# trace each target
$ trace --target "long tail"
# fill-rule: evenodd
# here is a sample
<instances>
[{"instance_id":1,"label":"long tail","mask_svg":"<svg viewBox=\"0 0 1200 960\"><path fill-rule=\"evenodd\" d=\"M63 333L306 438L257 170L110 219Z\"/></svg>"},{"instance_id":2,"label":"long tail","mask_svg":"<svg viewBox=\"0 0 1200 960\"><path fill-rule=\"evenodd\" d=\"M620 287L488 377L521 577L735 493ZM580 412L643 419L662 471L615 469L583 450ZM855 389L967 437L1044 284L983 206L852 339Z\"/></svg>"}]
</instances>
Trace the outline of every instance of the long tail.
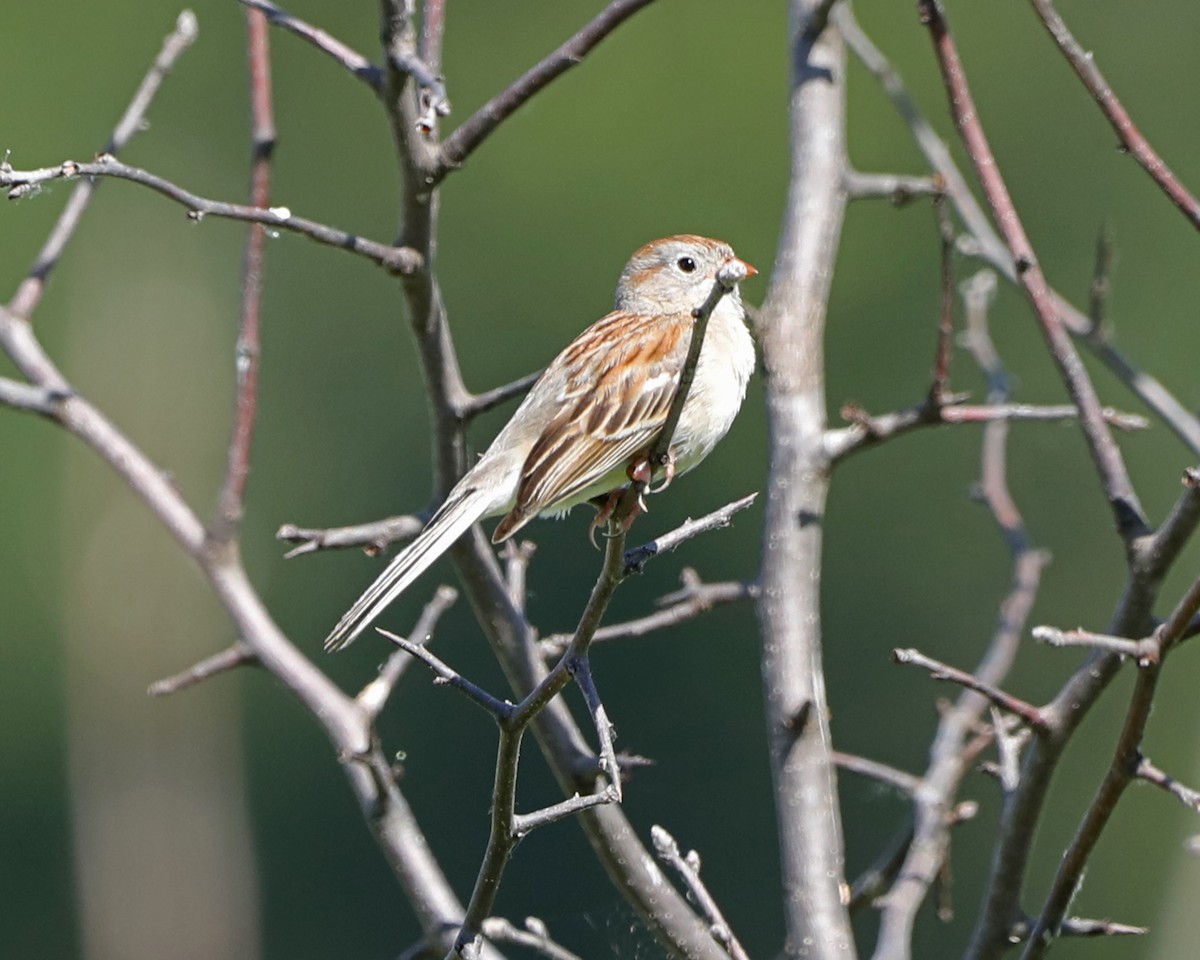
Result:
<instances>
[{"instance_id":1,"label":"long tail","mask_svg":"<svg viewBox=\"0 0 1200 960\"><path fill-rule=\"evenodd\" d=\"M411 544L395 557L375 581L343 616L325 641L324 649L331 652L346 648L379 616L388 605L447 550L469 527L486 513L490 505L486 494L474 486L463 489L455 489Z\"/></svg>"}]
</instances>

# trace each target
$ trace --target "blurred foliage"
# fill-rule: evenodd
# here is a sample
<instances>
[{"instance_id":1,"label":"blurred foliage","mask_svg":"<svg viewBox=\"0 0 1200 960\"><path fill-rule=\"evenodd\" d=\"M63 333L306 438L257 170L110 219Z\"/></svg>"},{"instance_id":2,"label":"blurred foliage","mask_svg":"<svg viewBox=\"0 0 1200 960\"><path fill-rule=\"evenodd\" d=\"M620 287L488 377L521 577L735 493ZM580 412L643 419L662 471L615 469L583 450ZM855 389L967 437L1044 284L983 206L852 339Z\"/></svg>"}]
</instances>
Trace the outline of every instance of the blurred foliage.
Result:
<instances>
[{"instance_id":1,"label":"blurred foliage","mask_svg":"<svg viewBox=\"0 0 1200 960\"><path fill-rule=\"evenodd\" d=\"M204 796L249 815L249 845L233 886L267 957L393 956L418 932L317 728L277 684L257 672L217 679L168 702L145 700L147 683L231 642L231 628L162 531L88 452L35 419L0 410L0 752L7 772L0 795L0 956L85 956L109 956L80 919L86 910L157 885L171 938L146 955L191 956L192 928L169 920L187 902L222 924L221 863L205 882L192 871ZM785 3L659 0L506 124L443 188L439 270L469 386L481 390L536 368L606 307L627 253L653 237L689 230L724 238L769 275L787 176ZM284 561L273 532L283 522L330 526L418 508L429 498L429 438L419 376L394 282L364 262L286 234L269 245L260 420L243 544L252 575L282 627L310 653L379 564L356 553ZM920 771L945 689L889 663L891 647L911 644L964 667L975 663L1009 583L1009 559L989 517L967 496L978 472L978 430L967 426L912 436L851 460L836 475L826 523L826 658L838 746ZM36 316L38 331L70 377L169 471L203 517L216 495L230 410L242 227L186 220L183 210L131 184L105 183ZM1197 407L1195 305L1200 295L1194 232L1129 159L1024 4L947 4L986 127L1049 279L1079 303L1085 298L1098 228L1111 226L1119 249L1110 312L1123 348ZM682 629L597 650L594 670L624 748L656 759L628 787L626 809L644 835L658 821L704 855L705 875L753 956L773 956L780 938L774 822L762 726L754 611L723 609ZM87 157L103 143L177 12L161 3L10 4L0 41L0 145L18 168ZM832 414L848 399L880 412L917 401L927 386L937 301L937 239L929 207L868 202L850 209L829 312L828 397ZM381 113L367 90L292 36L272 34L278 130L274 198L295 212L386 241L397 232L395 166ZM1123 556L1075 427L1028 424L1011 433L1011 484L1035 542L1054 552L1033 621L1103 628L1121 585ZM125 158L208 196L241 199L249 160L242 11L235 2L200 0L200 38L169 79ZM1195 819L1165 795L1139 789L1122 804L1073 909L1154 927L1143 941L1063 943L1063 958L1193 956L1200 863L1181 852ZM485 837L494 733L479 713L414 670L382 722L388 748L404 751L404 788L461 897L468 894ZM1060 7L1147 135L1186 183L1200 187L1200 136L1194 108L1200 4L1065 0ZM605 879L577 829L566 823L537 833L518 850L498 906L512 918L536 914L585 957L659 954ZM593 15L600 2L448 0L445 65L456 123ZM98 898L85 884L88 796L72 789L91 767L111 767L137 793L140 757L178 726L164 748L193 773L193 786L159 799L161 865ZM1058 776L1032 863L1026 906L1033 911L1107 762L1129 683L1122 677L1081 731ZM762 486L766 429L757 384L736 429L705 466L660 498L638 528L647 535ZM538 527L530 611L549 632L572 625L598 566L579 517ZM983 809L955 834L955 921L922 917L915 955L952 956L970 930L997 812L995 784L972 774L963 788ZM756 509L623 588L612 618L640 614L692 564L708 579L753 576L761 511ZM923 172L908 134L866 72L851 64L849 148L858 169ZM940 82L912 5L863 1L857 13L949 140ZM1198 781L1195 653L1185 650L1167 673L1146 749L1181 779ZM1022 299L1005 290L993 311L993 332L1025 402L1061 402L1062 392ZM842 777L849 874L866 866L907 816L903 803L867 782ZM0 211L0 290L12 291L70 190L60 183ZM1151 517L1161 518L1191 457L1162 427L1120 439ZM369 54L377 32L374 6L298 0L289 8ZM502 683L463 603L439 629L441 655L498 690ZM1050 696L1078 658L1029 645L1007 686L1030 700ZM369 640L323 665L348 688L369 679L383 652ZM526 808L551 800L555 790L531 744L520 794ZM404 630L433 589L434 576L392 608L386 625ZM1198 568L1191 548L1163 594L1169 603ZM1096 369L1105 402L1137 409L1118 383ZM981 380L960 354L952 383L981 395ZM500 410L477 425L481 447L508 413Z\"/></svg>"}]
</instances>

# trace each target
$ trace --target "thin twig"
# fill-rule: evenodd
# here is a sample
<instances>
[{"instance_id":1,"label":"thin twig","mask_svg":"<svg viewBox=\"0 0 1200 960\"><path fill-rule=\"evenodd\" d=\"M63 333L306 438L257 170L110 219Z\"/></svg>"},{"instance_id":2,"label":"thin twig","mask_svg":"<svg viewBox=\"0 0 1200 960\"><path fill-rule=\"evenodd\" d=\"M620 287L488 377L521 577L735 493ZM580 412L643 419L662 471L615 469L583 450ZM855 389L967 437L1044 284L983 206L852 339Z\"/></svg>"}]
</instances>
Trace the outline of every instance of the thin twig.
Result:
<instances>
[{"instance_id":1,"label":"thin twig","mask_svg":"<svg viewBox=\"0 0 1200 960\"><path fill-rule=\"evenodd\" d=\"M902 206L921 196L938 196L942 191L938 182L933 177L896 174L866 173L850 170L845 175L844 186L849 200L881 198L888 199L893 205Z\"/></svg>"},{"instance_id":2,"label":"thin twig","mask_svg":"<svg viewBox=\"0 0 1200 960\"><path fill-rule=\"evenodd\" d=\"M694 849L684 855L674 837L661 825L653 825L650 831L657 855L673 868L680 877L691 896L709 922L713 937L726 949L733 960L749 960L749 955L734 933L719 906L700 876L701 862L698 854Z\"/></svg>"},{"instance_id":3,"label":"thin twig","mask_svg":"<svg viewBox=\"0 0 1200 960\"><path fill-rule=\"evenodd\" d=\"M1124 791L1135 778L1142 758L1141 748L1165 657L1185 635L1200 606L1200 578L1196 578L1150 640L1157 649L1142 659L1113 757L1102 781L1062 858L1041 913L1031 934L1022 960L1040 960L1060 929L1073 896L1078 887L1088 863Z\"/></svg>"},{"instance_id":4,"label":"thin twig","mask_svg":"<svg viewBox=\"0 0 1200 960\"><path fill-rule=\"evenodd\" d=\"M853 423L850 427L829 430L826 435L827 449L831 458L838 461L920 428L939 425L984 424L999 421L1022 422L1058 422L1078 418L1078 408L1069 404L1042 405L1022 403L993 403L978 405L949 402L931 405L928 399L905 409L871 416L853 404L843 406L842 415ZM1150 422L1143 416L1105 406L1100 412L1106 423L1125 432L1147 429ZM949 401L959 400L962 395L954 395Z\"/></svg>"},{"instance_id":5,"label":"thin twig","mask_svg":"<svg viewBox=\"0 0 1200 960\"><path fill-rule=\"evenodd\" d=\"M556 803L526 814L513 814L511 821L511 830L514 840L522 839L534 830L558 822L595 807L612 803L616 798L608 788L595 793L584 795L576 794Z\"/></svg>"},{"instance_id":6,"label":"thin twig","mask_svg":"<svg viewBox=\"0 0 1200 960\"><path fill-rule=\"evenodd\" d=\"M1142 579L1148 582L1159 582L1169 570L1200 524L1200 468L1188 468L1183 474L1181 481L1184 489L1157 531L1150 537L1138 544L1135 550L1135 568Z\"/></svg>"},{"instance_id":7,"label":"thin twig","mask_svg":"<svg viewBox=\"0 0 1200 960\"><path fill-rule=\"evenodd\" d=\"M56 415L56 405L59 398L52 390L31 385L0 376L0 405L8 406L16 409L52 417Z\"/></svg>"},{"instance_id":8,"label":"thin twig","mask_svg":"<svg viewBox=\"0 0 1200 960\"><path fill-rule=\"evenodd\" d=\"M1152 784L1169 793L1194 811L1200 812L1200 792L1181 783L1163 771L1144 756L1139 756L1134 773L1137 778Z\"/></svg>"},{"instance_id":9,"label":"thin twig","mask_svg":"<svg viewBox=\"0 0 1200 960\"><path fill-rule=\"evenodd\" d=\"M376 632L388 639L402 651L421 661L433 671L439 682L454 688L498 719L505 719L513 714L513 705L496 697L466 678L426 648L423 643L410 640L377 626Z\"/></svg>"},{"instance_id":10,"label":"thin twig","mask_svg":"<svg viewBox=\"0 0 1200 960\"><path fill-rule=\"evenodd\" d=\"M102 151L103 154L116 155L122 151L132 136L142 128L145 115L164 80L180 56L194 41L198 34L198 23L193 11L184 10L177 18L174 30L167 36L157 57L141 83ZM48 277L58 262L66 245L74 233L98 185L97 181L87 180L77 185L30 269L9 303L10 310L18 316L27 318L31 316L39 303ZM7 166L5 160L0 166L0 175Z\"/></svg>"},{"instance_id":11,"label":"thin twig","mask_svg":"<svg viewBox=\"0 0 1200 960\"><path fill-rule=\"evenodd\" d=\"M296 216L286 207L261 208L203 198L149 171L119 162L108 154L93 162L66 161L57 166L25 171L0 168L0 187L12 187L80 177L109 177L129 181L151 189L187 208L190 219L197 222L209 217L263 224L271 230L284 230L306 236L319 243L340 248L364 257L397 275L407 275L420 268L423 258L413 249L403 246L392 246L367 239L334 227Z\"/></svg>"},{"instance_id":12,"label":"thin twig","mask_svg":"<svg viewBox=\"0 0 1200 960\"><path fill-rule=\"evenodd\" d=\"M880 960L910 957L915 918L932 885L937 884L939 917L949 915L950 832L954 824L977 807L970 802L954 804L961 780L980 752L995 738L1002 753L1010 743L1003 718L993 705L993 729L979 729L987 698L969 688L942 711L937 733L930 749L930 762L913 795L914 813L912 836L888 893L881 900L880 930L874 957ZM1012 586L1001 606L995 631L974 676L994 688L1004 681L1014 662L1048 555L1033 548L1007 484L1007 420L995 420L985 427L982 446L980 490L1013 555ZM988 310L995 287L993 275L983 272L960 285L966 308L966 336L963 340L988 380L988 405L1003 405L1009 400L1008 380L987 329Z\"/></svg>"},{"instance_id":13,"label":"thin twig","mask_svg":"<svg viewBox=\"0 0 1200 960\"><path fill-rule=\"evenodd\" d=\"M226 542L236 538L244 510L245 491L250 469L251 450L257 416L259 371L261 347L261 315L265 260L266 228L260 224L250 224L247 229L241 274L241 300L235 358L235 398L233 424L227 450L226 469L217 499L216 514L209 533L216 540ZM271 67L267 19L261 11L251 9L246 12L253 152L251 170L250 206L267 209L270 201L271 159L276 140L271 88Z\"/></svg>"},{"instance_id":14,"label":"thin twig","mask_svg":"<svg viewBox=\"0 0 1200 960\"><path fill-rule=\"evenodd\" d=\"M443 141L439 152L438 169L433 178L434 182L440 181L451 170L461 166L480 144L504 121L556 78L581 62L591 50L631 16L649 4L653 0L614 0L605 9L564 44L486 103Z\"/></svg>"},{"instance_id":15,"label":"thin twig","mask_svg":"<svg viewBox=\"0 0 1200 960\"><path fill-rule=\"evenodd\" d=\"M921 788L922 782L919 777L879 761L840 751L833 751L832 756L834 761L840 768L889 786L906 797L913 797Z\"/></svg>"},{"instance_id":16,"label":"thin twig","mask_svg":"<svg viewBox=\"0 0 1200 960\"><path fill-rule=\"evenodd\" d=\"M378 92L382 86L382 70L365 57L332 36L324 30L311 25L267 0L239 0L246 6L262 12L270 22L302 38L333 59L352 74Z\"/></svg>"},{"instance_id":17,"label":"thin twig","mask_svg":"<svg viewBox=\"0 0 1200 960\"><path fill-rule=\"evenodd\" d=\"M971 159L993 215L1013 261L1021 285L1033 309L1050 352L1073 403L1079 408L1082 431L1120 536L1127 546L1150 529L1120 453L1102 416L1100 400L1063 324L1054 294L1047 283L984 132L955 43L947 25L940 0L919 0L918 9L922 21L928 29L945 86L951 113Z\"/></svg>"},{"instance_id":18,"label":"thin twig","mask_svg":"<svg viewBox=\"0 0 1200 960\"><path fill-rule=\"evenodd\" d=\"M473 395L461 411L461 415L467 419L471 418L495 408L513 398L524 394L540 377L543 371L539 370L526 375L511 382L481 393Z\"/></svg>"},{"instance_id":19,"label":"thin twig","mask_svg":"<svg viewBox=\"0 0 1200 960\"><path fill-rule=\"evenodd\" d=\"M945 195L940 193L933 197L933 207L936 217L940 242L940 297L935 356L932 379L928 397L931 403L939 404L949 393L949 372L953 354L954 308L955 293L954 272L954 255L955 237L954 228L947 210Z\"/></svg>"},{"instance_id":20,"label":"thin twig","mask_svg":"<svg viewBox=\"0 0 1200 960\"><path fill-rule=\"evenodd\" d=\"M708 584L700 583L697 577L695 583L686 583L684 588L655 601L663 608L643 617L602 627L595 632L593 644L620 639L641 637L690 620L707 612L717 606L756 599L758 592L756 585L737 582L728 582ZM539 651L546 657L561 655L573 636L565 633L547 636L539 641ZM688 568L683 571L683 577L696 577L695 572Z\"/></svg>"},{"instance_id":21,"label":"thin twig","mask_svg":"<svg viewBox=\"0 0 1200 960\"><path fill-rule=\"evenodd\" d=\"M428 138L436 132L438 118L448 116L451 112L451 106L443 77L439 74L414 51L395 49L391 51L391 66L413 78L419 90L419 113L416 120L416 129Z\"/></svg>"},{"instance_id":22,"label":"thin twig","mask_svg":"<svg viewBox=\"0 0 1200 960\"><path fill-rule=\"evenodd\" d=\"M525 730L575 676L581 660L586 657L593 636L619 583L624 579L624 552L625 532L621 521L636 508L637 494L628 488L621 497L610 524L602 569L583 612L573 641L560 659L541 681L501 720L489 836L470 900L449 959L456 955L468 957L476 951L483 921L491 914L504 869L517 842L531 830L598 805L610 803L619 796L619 770L609 771L610 785L587 796L578 795L530 814L518 815L515 809L515 794L521 742ZM453 671L441 664L439 671L449 678Z\"/></svg>"},{"instance_id":23,"label":"thin twig","mask_svg":"<svg viewBox=\"0 0 1200 960\"><path fill-rule=\"evenodd\" d=\"M286 524L280 527L276 534L276 539L299 545L285 554L285 559L328 549L365 548L369 554L376 555L394 543L410 540L420 532L428 518L428 513L413 515L399 515L364 524L333 528L302 528L292 524Z\"/></svg>"},{"instance_id":24,"label":"thin twig","mask_svg":"<svg viewBox=\"0 0 1200 960\"><path fill-rule=\"evenodd\" d=\"M1140 640L1136 640L1088 631L1081 628L1066 631L1052 627L1043 625L1034 628L1032 632L1034 639L1055 647L1081 647L1106 651L1137 660L1147 655L1149 651Z\"/></svg>"},{"instance_id":25,"label":"thin twig","mask_svg":"<svg viewBox=\"0 0 1200 960\"><path fill-rule=\"evenodd\" d=\"M552 939L545 924L540 919L533 917L525 917L524 928L519 928L504 917L489 917L483 922L482 931L484 936L494 942L510 943L530 948L550 960L581 960L583 959Z\"/></svg>"},{"instance_id":26,"label":"thin twig","mask_svg":"<svg viewBox=\"0 0 1200 960\"><path fill-rule=\"evenodd\" d=\"M896 648L892 655L895 663L913 665L928 671L932 679L954 683L981 694L994 704L1021 718L1035 731L1045 731L1046 721L1038 708L983 681L973 674L957 669L930 657L913 648L904 649Z\"/></svg>"},{"instance_id":27,"label":"thin twig","mask_svg":"<svg viewBox=\"0 0 1200 960\"><path fill-rule=\"evenodd\" d=\"M940 178L977 245L976 254L1014 283L1017 279L1016 265L972 193L944 142L917 107L897 71L861 28L854 16L852 5L843 3L834 7L830 15L850 48L877 80L910 130L917 146ZM1093 322L1058 293L1054 293L1055 305L1073 335L1080 337L1132 393L1137 396L1196 454L1200 454L1200 420L1156 378L1134 366L1106 337L1092 336Z\"/></svg>"},{"instance_id":28,"label":"thin twig","mask_svg":"<svg viewBox=\"0 0 1200 960\"><path fill-rule=\"evenodd\" d=\"M378 716L394 690L397 683L412 661L412 656L403 648L393 652L380 670L378 676L365 686L355 698L373 718ZM427 603L409 635L410 642L423 647L430 641L433 631L441 617L457 599L458 593L454 588L443 585L437 588L432 599Z\"/></svg>"},{"instance_id":29,"label":"thin twig","mask_svg":"<svg viewBox=\"0 0 1200 960\"><path fill-rule=\"evenodd\" d=\"M692 326L689 336L689 346L676 388L659 434L651 447L647 457L652 469L668 463L672 458L671 448L682 412L690 393L697 368L708 324L712 314L723 299L734 291L738 283L749 276L746 265L741 261L735 259L719 268L711 290L703 303L691 312Z\"/></svg>"},{"instance_id":30,"label":"thin twig","mask_svg":"<svg viewBox=\"0 0 1200 960\"><path fill-rule=\"evenodd\" d=\"M589 657L585 654L571 657L567 663L568 668L583 695L597 733L599 744L600 769L607 779L613 798L618 803L622 798L621 770L617 760L614 742L615 731L600 697L591 673Z\"/></svg>"},{"instance_id":31,"label":"thin twig","mask_svg":"<svg viewBox=\"0 0 1200 960\"><path fill-rule=\"evenodd\" d=\"M156 697L172 694L197 684L208 678L245 664L258 663L258 658L244 642L238 641L226 649L204 659L185 671L152 683L147 690L148 695Z\"/></svg>"},{"instance_id":32,"label":"thin twig","mask_svg":"<svg viewBox=\"0 0 1200 960\"><path fill-rule=\"evenodd\" d=\"M640 572L651 558L675 550L684 542L704 532L728 527L734 514L751 506L759 494L754 493L732 502L696 520L689 519L678 528L626 552L622 576Z\"/></svg>"},{"instance_id":33,"label":"thin twig","mask_svg":"<svg viewBox=\"0 0 1200 960\"><path fill-rule=\"evenodd\" d=\"M1096 64L1092 52L1084 50L1072 34L1050 0L1031 0L1031 4L1046 28L1119 137L1122 150L1132 155L1170 200L1187 218L1195 228L1200 229L1200 203L1178 179L1141 133Z\"/></svg>"}]
</instances>

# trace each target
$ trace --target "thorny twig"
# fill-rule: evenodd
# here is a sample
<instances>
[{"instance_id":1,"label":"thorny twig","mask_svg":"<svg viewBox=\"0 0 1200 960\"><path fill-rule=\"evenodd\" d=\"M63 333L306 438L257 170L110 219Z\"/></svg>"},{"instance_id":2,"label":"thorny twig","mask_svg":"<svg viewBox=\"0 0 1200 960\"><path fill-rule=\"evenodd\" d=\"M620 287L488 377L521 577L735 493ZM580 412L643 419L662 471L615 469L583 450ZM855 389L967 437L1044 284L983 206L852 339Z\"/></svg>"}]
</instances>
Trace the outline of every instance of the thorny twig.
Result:
<instances>
[{"instance_id":1,"label":"thorny twig","mask_svg":"<svg viewBox=\"0 0 1200 960\"><path fill-rule=\"evenodd\" d=\"M709 922L712 935L729 953L732 960L750 960L747 952L735 935L714 898L700 877L700 858L695 849L683 854L676 840L664 827L654 825L651 832L657 854L675 870Z\"/></svg>"}]
</instances>

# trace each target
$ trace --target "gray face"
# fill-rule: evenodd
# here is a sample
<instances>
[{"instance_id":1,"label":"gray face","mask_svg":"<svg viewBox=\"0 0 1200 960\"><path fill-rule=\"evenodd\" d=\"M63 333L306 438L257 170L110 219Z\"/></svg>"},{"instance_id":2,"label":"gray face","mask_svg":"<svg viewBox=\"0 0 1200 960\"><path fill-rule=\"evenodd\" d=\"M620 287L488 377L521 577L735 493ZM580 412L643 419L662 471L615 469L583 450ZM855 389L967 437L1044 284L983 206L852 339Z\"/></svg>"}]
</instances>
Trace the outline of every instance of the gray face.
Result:
<instances>
[{"instance_id":1,"label":"gray face","mask_svg":"<svg viewBox=\"0 0 1200 960\"><path fill-rule=\"evenodd\" d=\"M727 244L699 237L684 235L654 242L637 251L623 270L617 289L616 308L636 313L673 312L696 307L702 303L710 290L719 268L736 256Z\"/></svg>"}]
</instances>

